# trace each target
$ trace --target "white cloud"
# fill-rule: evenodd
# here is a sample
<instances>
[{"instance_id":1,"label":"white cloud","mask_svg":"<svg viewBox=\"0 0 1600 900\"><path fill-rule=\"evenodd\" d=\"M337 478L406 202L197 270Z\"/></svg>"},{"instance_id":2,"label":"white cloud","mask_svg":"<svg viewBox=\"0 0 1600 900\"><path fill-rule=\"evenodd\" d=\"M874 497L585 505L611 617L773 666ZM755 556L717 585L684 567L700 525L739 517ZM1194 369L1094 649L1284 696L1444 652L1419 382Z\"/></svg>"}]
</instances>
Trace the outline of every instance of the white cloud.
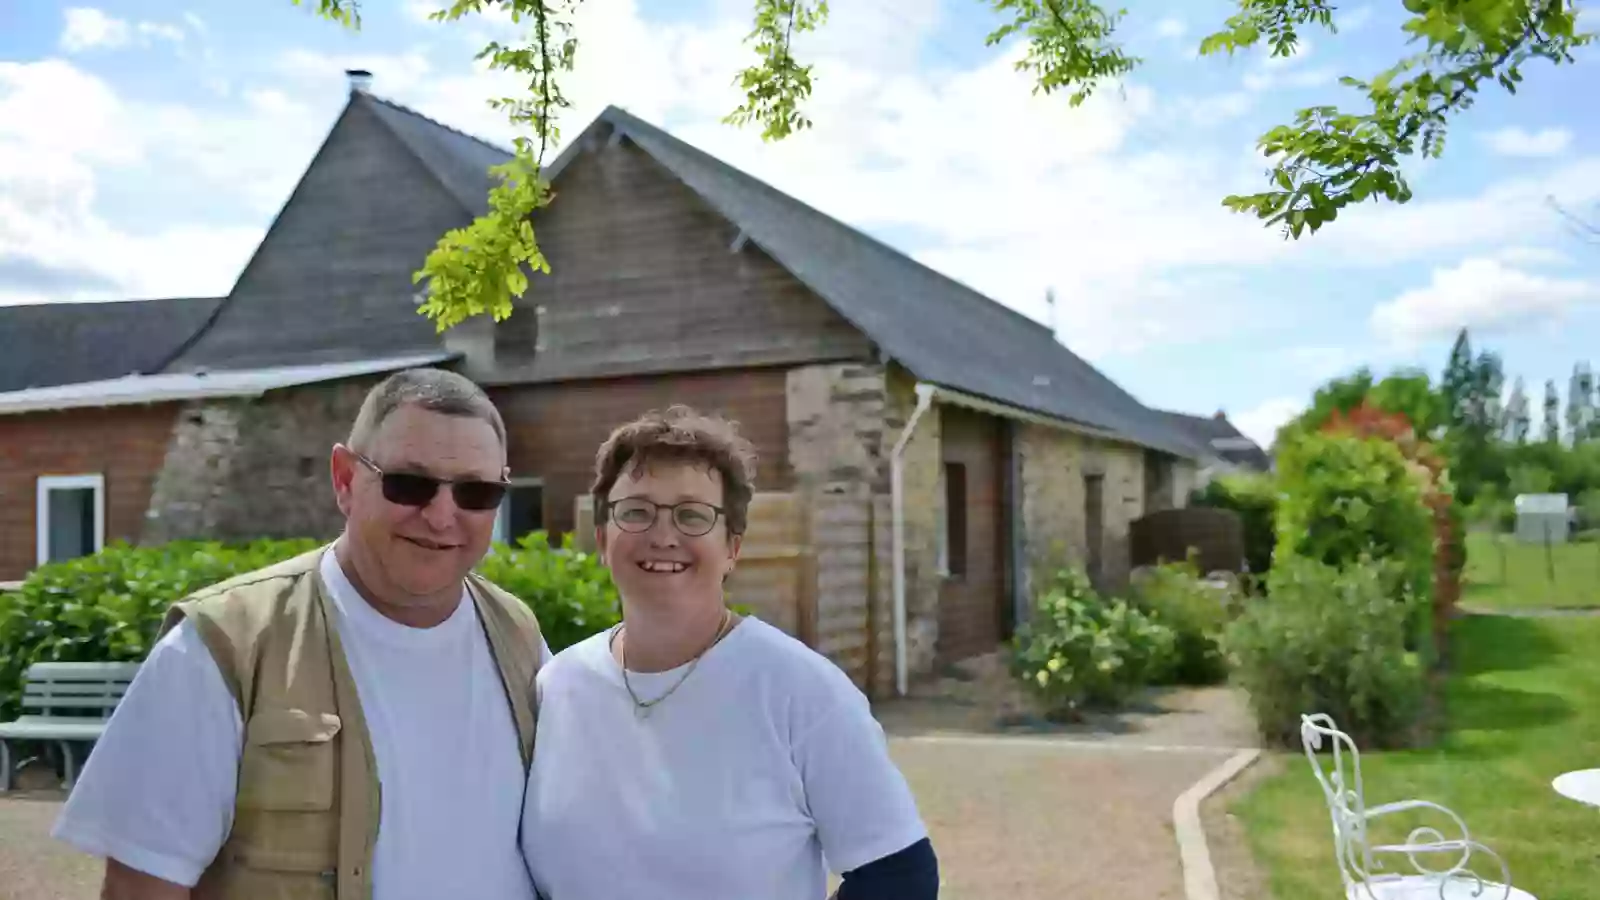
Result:
<instances>
[{"instance_id":1,"label":"white cloud","mask_svg":"<svg viewBox=\"0 0 1600 900\"><path fill-rule=\"evenodd\" d=\"M1187 26L1181 18L1168 16L1159 21L1156 26L1156 33L1158 37L1169 39L1179 39L1187 32Z\"/></svg>"},{"instance_id":2,"label":"white cloud","mask_svg":"<svg viewBox=\"0 0 1600 900\"><path fill-rule=\"evenodd\" d=\"M1376 334L1391 342L1405 344L1432 338L1443 338L1463 327L1486 333L1559 321L1574 306L1600 298L1600 285L1589 281L1553 278L1513 268L1493 259L1471 258L1450 269L1435 269L1429 286L1408 291L1374 309L1369 323Z\"/></svg>"},{"instance_id":3,"label":"white cloud","mask_svg":"<svg viewBox=\"0 0 1600 900\"><path fill-rule=\"evenodd\" d=\"M294 117L205 115L181 107L129 105L106 83L62 60L34 63L0 63L0 267L14 273L0 289L0 303L208 294L225 292L260 236L260 214L236 223L185 222L157 214L135 229L107 221L99 206L100 183L109 178L148 184L153 204L171 197L202 196L272 178L271 171L293 167L282 159L262 160L289 145L283 139L294 134ZM293 180L271 186L279 204ZM74 110L71 116L58 115L62 108Z\"/></svg>"},{"instance_id":4,"label":"white cloud","mask_svg":"<svg viewBox=\"0 0 1600 900\"><path fill-rule=\"evenodd\" d=\"M60 47L69 54L99 47L115 48L126 45L132 37L132 30L127 22L109 16L101 10L93 8L70 8L65 11L66 25L60 39Z\"/></svg>"},{"instance_id":5,"label":"white cloud","mask_svg":"<svg viewBox=\"0 0 1600 900\"><path fill-rule=\"evenodd\" d=\"M75 7L64 10L65 25L59 41L60 48L66 53L75 54L94 49L116 49L132 45L148 46L157 41L164 41L182 45L187 35L179 25L145 21L134 23L113 17L98 8ZM185 20L199 32L203 32L204 24L192 14L185 14Z\"/></svg>"},{"instance_id":6,"label":"white cloud","mask_svg":"<svg viewBox=\"0 0 1600 900\"><path fill-rule=\"evenodd\" d=\"M1230 414L1229 418L1240 431L1264 449L1270 449L1276 437L1278 429L1303 411L1307 405L1305 400L1292 397L1276 397L1262 402L1236 415Z\"/></svg>"},{"instance_id":7,"label":"white cloud","mask_svg":"<svg viewBox=\"0 0 1600 900\"><path fill-rule=\"evenodd\" d=\"M580 6L577 69L563 84L574 106L559 122L569 140L608 103L622 106L814 206L892 241L945 273L1043 321L1046 288L1058 290L1062 339L1085 356L1106 357L1140 348L1202 339L1241 321L1255 321L1277 298L1252 295L1226 276L1273 263L1310 264L1343 272L1439 255L1482 255L1512 239L1531 244L1561 228L1543 198L1557 192L1570 204L1600 201L1600 159L1579 158L1542 177L1502 183L1473 196L1421 197L1406 205L1352 208L1324 233L1296 243L1220 206L1223 195L1262 189L1264 163L1242 146L1209 146L1183 120L1184 104L1136 80L1071 109L1064 96L1036 96L1026 75L1013 70L1014 45L977 66L919 69L919 45L941 22L938 0L897 0L840 6L820 34L808 36L798 52L816 67L816 92L806 108L817 127L775 144L720 121L742 98L733 76L753 59L746 3L714 0L716 19L698 24L643 22L637 0ZM205 184L264 220L281 204L344 100L344 68L365 67L375 74L373 90L465 131L505 144L513 134L503 115L484 101L521 90L518 80L469 61L477 36L510 34L509 21L475 16L462 23L429 26L431 44L383 44L355 53L282 52L272 81L240 81L225 114L174 105L124 107L94 121L126 121L130 138L103 143L127 149L152 171ZM65 158L84 167L91 213L94 179L122 178L111 161L77 152ZM1250 69L1280 79L1322 79L1321 71L1300 66L1310 47L1289 61ZM1237 92L1192 102L1220 118L1246 111L1254 97ZM174 272L126 279L155 294L182 293ZM76 116L58 126L35 116L30 127L42 133L87 126ZM67 258L115 258L87 247ZM185 249L151 253L169 261ZM231 274L209 289L225 290Z\"/></svg>"},{"instance_id":8,"label":"white cloud","mask_svg":"<svg viewBox=\"0 0 1600 900\"><path fill-rule=\"evenodd\" d=\"M1485 135L1484 140L1492 152L1500 155L1518 157L1547 157L1563 154L1571 145L1573 136L1570 131L1562 128L1547 128L1534 133L1518 127L1507 127Z\"/></svg>"},{"instance_id":9,"label":"white cloud","mask_svg":"<svg viewBox=\"0 0 1600 900\"><path fill-rule=\"evenodd\" d=\"M1529 246L1511 246L1497 252L1494 257L1508 266L1552 266L1569 264L1573 259L1567 254L1549 247Z\"/></svg>"}]
</instances>

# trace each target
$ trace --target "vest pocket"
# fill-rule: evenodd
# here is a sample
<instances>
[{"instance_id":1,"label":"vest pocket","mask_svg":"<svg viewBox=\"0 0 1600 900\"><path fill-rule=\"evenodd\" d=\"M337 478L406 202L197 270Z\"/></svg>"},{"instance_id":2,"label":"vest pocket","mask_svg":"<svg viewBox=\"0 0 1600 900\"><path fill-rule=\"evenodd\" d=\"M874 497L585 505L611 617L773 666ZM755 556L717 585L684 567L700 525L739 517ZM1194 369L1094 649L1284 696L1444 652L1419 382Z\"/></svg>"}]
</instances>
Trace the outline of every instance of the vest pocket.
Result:
<instances>
[{"instance_id":1,"label":"vest pocket","mask_svg":"<svg viewBox=\"0 0 1600 900\"><path fill-rule=\"evenodd\" d=\"M246 725L239 772L237 806L241 809L284 812L315 812L331 810L334 802L338 761L338 746L334 739L341 727L339 716L286 708L257 710Z\"/></svg>"}]
</instances>

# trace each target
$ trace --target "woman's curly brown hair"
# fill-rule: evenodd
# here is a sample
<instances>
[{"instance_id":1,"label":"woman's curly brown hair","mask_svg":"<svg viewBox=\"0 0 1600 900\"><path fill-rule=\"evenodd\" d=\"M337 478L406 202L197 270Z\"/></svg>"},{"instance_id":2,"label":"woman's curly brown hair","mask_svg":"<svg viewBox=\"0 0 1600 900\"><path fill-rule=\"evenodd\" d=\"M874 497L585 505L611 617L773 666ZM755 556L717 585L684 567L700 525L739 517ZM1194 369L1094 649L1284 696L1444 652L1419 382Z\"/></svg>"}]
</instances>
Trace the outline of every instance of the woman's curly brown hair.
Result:
<instances>
[{"instance_id":1,"label":"woman's curly brown hair","mask_svg":"<svg viewBox=\"0 0 1600 900\"><path fill-rule=\"evenodd\" d=\"M756 469L756 454L750 441L739 434L736 423L718 416L702 414L685 405L675 404L663 412L653 410L633 421L617 427L599 449L592 489L598 521L602 521L609 493L625 469L631 465L636 478L650 462L673 462L708 466L720 474L724 490L723 509L730 534L744 534L747 524L748 508L753 494Z\"/></svg>"}]
</instances>

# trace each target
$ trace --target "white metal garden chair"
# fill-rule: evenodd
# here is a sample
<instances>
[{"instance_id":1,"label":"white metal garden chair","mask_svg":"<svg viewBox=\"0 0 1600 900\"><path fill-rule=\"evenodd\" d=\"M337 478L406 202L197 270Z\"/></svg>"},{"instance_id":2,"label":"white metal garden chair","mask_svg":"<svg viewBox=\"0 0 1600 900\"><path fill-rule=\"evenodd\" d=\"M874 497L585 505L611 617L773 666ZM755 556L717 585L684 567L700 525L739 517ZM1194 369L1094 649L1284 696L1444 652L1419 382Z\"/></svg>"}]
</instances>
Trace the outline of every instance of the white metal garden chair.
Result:
<instances>
[{"instance_id":1,"label":"white metal garden chair","mask_svg":"<svg viewBox=\"0 0 1600 900\"><path fill-rule=\"evenodd\" d=\"M1303 715L1301 733L1304 751L1323 790L1332 821L1335 851L1347 900L1536 900L1532 895L1511 886L1508 866L1493 850L1473 840L1460 816L1445 807L1426 800L1404 800L1367 808L1363 792L1359 752L1350 737L1338 729L1329 715ZM1447 838L1436 828L1422 825L1412 830L1403 844L1369 844L1368 823L1383 816L1414 810L1433 810L1446 816L1459 831L1460 838ZM1468 866L1474 852L1498 866L1501 882L1486 881ZM1386 854L1405 856L1415 874L1391 872L1376 857ZM1420 862L1418 856L1445 856L1455 863L1446 869L1432 869ZM1331 770L1317 757L1326 740L1331 743Z\"/></svg>"}]
</instances>

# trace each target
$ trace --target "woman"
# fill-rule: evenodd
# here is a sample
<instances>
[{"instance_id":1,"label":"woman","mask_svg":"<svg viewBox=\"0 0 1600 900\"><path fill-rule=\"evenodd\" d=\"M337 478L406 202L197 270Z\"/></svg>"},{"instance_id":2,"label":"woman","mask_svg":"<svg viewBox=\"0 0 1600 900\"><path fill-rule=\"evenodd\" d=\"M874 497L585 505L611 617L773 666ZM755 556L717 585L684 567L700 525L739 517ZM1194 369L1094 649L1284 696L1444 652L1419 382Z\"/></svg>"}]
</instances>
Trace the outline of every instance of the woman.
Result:
<instances>
[{"instance_id":1,"label":"woman","mask_svg":"<svg viewBox=\"0 0 1600 900\"><path fill-rule=\"evenodd\" d=\"M622 595L623 623L564 650L539 673L540 717L523 827L523 849L538 889L551 900L819 900L825 896L829 869L842 875L838 900L930 900L938 894L937 862L908 786L888 755L885 739L863 695L836 665L760 619L733 614L724 603L723 582L736 565L752 492L755 454L729 423L676 407L619 427L599 450L594 486L597 550Z\"/></svg>"}]
</instances>

